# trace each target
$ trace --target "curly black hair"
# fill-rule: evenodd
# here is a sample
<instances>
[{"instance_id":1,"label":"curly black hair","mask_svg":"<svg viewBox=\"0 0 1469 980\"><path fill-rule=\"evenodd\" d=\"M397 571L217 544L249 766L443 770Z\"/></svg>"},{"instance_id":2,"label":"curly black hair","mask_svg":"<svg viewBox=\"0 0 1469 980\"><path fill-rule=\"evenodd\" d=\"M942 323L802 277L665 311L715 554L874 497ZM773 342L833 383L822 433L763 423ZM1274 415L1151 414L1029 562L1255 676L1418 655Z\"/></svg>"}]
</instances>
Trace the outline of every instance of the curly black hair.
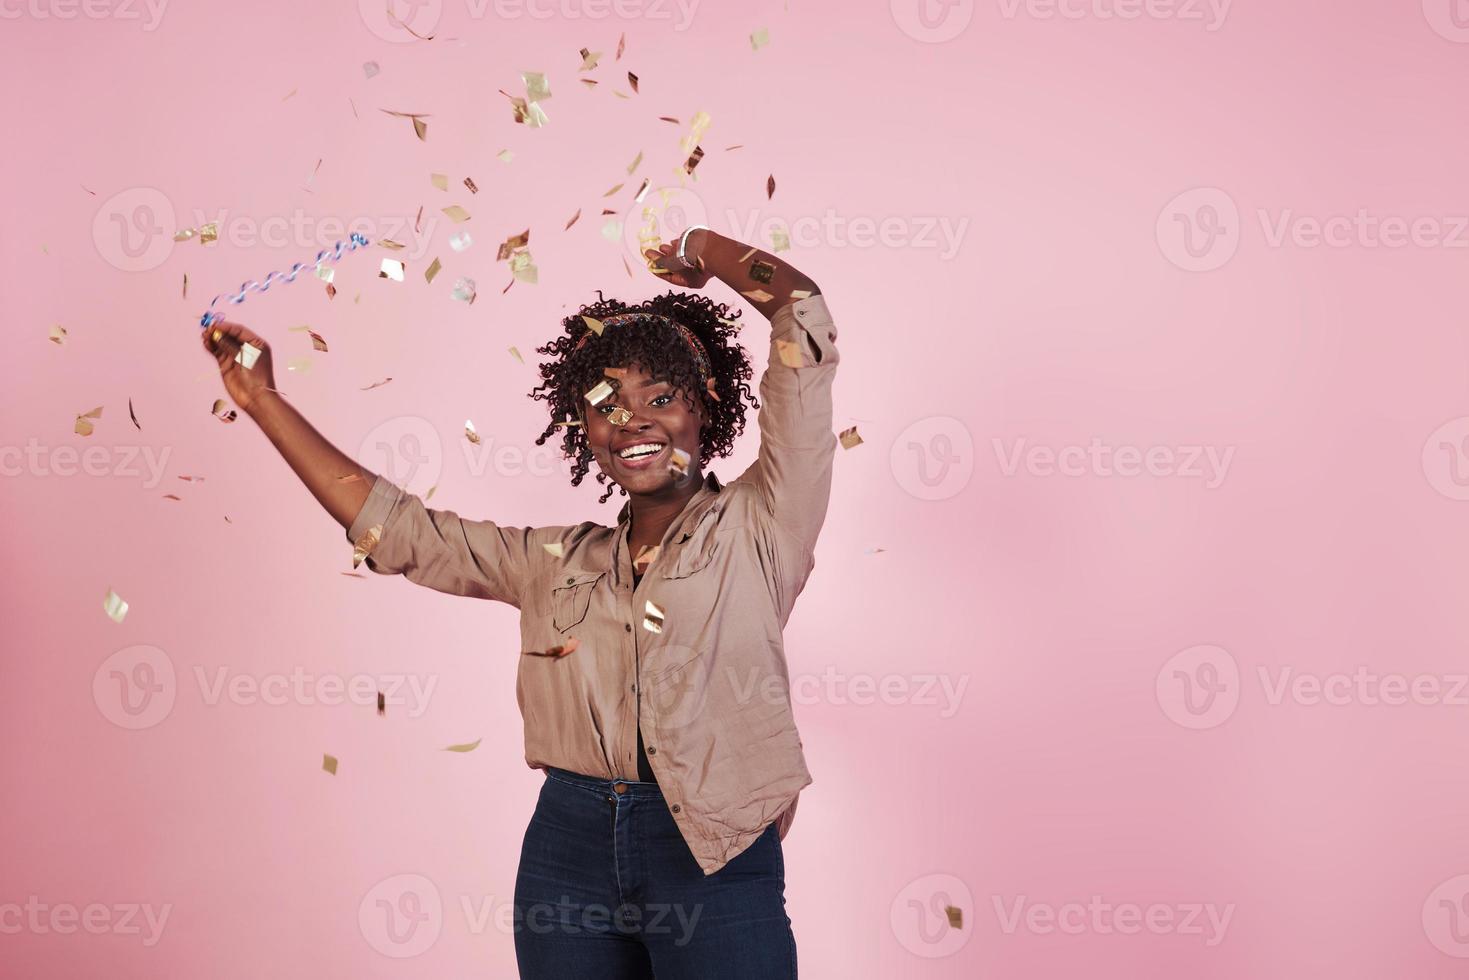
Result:
<instances>
[{"instance_id":1,"label":"curly black hair","mask_svg":"<svg viewBox=\"0 0 1469 980\"><path fill-rule=\"evenodd\" d=\"M583 426L563 424L584 419L583 394L604 379L604 368L637 364L653 377L668 382L693 412L691 393L701 393L706 417L701 430L700 469L716 456L727 456L745 424L745 399L758 411L760 405L748 383L753 371L743 348L735 341L740 313L701 295L671 291L634 305L603 297L599 289L597 300L562 320L563 334L535 350L556 359L538 366L543 383L530 391L529 398L548 401L553 420L535 441L539 447L561 427L563 454L574 461L571 485L580 485L594 458ZM599 320L619 313L642 312L662 315L689 329L706 348L718 398L711 401L704 392L693 352L675 329L657 321L618 324L589 339L578 350L577 345L591 330L583 316ZM604 503L616 491L626 496L625 489L610 485L597 502ZM605 484L609 478L599 470L595 479Z\"/></svg>"}]
</instances>

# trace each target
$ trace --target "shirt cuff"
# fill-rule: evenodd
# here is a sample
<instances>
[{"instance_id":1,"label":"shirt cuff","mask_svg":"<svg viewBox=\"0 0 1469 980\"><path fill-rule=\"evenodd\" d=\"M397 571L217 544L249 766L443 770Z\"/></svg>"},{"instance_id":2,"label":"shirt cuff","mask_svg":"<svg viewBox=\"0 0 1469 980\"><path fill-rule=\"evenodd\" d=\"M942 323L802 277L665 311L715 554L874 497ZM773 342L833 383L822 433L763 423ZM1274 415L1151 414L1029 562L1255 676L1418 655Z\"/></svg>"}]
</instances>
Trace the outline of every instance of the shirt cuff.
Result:
<instances>
[{"instance_id":1,"label":"shirt cuff","mask_svg":"<svg viewBox=\"0 0 1469 980\"><path fill-rule=\"evenodd\" d=\"M352 524L346 531L347 540L355 547L358 540L374 526L386 524L402 494L402 490L382 475L378 475L367 499ZM371 554L366 561L372 566Z\"/></svg>"},{"instance_id":2,"label":"shirt cuff","mask_svg":"<svg viewBox=\"0 0 1469 980\"><path fill-rule=\"evenodd\" d=\"M806 368L835 366L839 360L839 354L835 345L837 330L822 294L818 293L808 298L788 303L777 310L772 319L772 339L777 340L794 340L797 332L803 332L810 342L800 344L807 361Z\"/></svg>"}]
</instances>

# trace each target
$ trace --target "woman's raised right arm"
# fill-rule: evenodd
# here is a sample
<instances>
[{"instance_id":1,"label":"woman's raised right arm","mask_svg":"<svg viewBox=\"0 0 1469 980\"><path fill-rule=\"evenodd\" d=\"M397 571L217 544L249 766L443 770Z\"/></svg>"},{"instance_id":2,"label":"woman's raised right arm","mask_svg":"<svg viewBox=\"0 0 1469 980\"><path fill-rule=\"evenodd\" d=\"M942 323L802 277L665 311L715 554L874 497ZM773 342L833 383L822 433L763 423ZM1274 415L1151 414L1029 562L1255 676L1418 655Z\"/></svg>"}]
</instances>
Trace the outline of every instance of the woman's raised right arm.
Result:
<instances>
[{"instance_id":1,"label":"woman's raised right arm","mask_svg":"<svg viewBox=\"0 0 1469 980\"><path fill-rule=\"evenodd\" d=\"M226 390L238 408L253 419L321 505L345 529L349 529L368 498L377 476L337 449L308 422L274 387L273 364L269 344L249 329L234 323L220 322L203 330L203 347L217 359ZM252 367L247 370L235 357L247 343L260 352Z\"/></svg>"}]
</instances>

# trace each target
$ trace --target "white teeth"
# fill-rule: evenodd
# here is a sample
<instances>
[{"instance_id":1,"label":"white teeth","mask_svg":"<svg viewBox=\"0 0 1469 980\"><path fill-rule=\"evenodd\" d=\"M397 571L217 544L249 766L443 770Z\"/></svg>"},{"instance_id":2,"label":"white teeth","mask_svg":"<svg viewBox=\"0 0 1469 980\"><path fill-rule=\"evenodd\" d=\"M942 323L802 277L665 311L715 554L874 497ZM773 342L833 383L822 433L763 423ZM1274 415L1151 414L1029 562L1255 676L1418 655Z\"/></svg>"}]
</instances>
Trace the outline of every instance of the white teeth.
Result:
<instances>
[{"instance_id":1,"label":"white teeth","mask_svg":"<svg viewBox=\"0 0 1469 980\"><path fill-rule=\"evenodd\" d=\"M633 459L655 454L659 452L664 448L664 444L640 444L640 445L627 448L619 452L619 457L625 459Z\"/></svg>"}]
</instances>

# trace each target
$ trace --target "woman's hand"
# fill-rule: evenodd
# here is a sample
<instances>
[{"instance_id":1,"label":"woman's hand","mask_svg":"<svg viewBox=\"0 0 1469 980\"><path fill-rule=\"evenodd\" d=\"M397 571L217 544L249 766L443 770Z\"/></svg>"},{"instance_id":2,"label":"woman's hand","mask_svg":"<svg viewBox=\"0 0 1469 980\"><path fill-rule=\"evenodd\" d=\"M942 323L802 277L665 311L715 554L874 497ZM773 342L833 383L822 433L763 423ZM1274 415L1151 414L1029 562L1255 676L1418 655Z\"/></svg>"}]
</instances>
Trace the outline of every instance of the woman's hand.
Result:
<instances>
[{"instance_id":1,"label":"woman's hand","mask_svg":"<svg viewBox=\"0 0 1469 980\"><path fill-rule=\"evenodd\" d=\"M708 232L701 228L689 233L685 248L685 259L695 264L693 268L686 268L677 257L677 242L663 243L656 250L648 249L643 252L650 263L650 270L661 278L682 287L700 290L708 281L710 274L700 257Z\"/></svg>"},{"instance_id":2,"label":"woman's hand","mask_svg":"<svg viewBox=\"0 0 1469 980\"><path fill-rule=\"evenodd\" d=\"M218 362L226 391L239 410L247 412L266 390L275 391L271 350L267 342L242 325L221 321L202 330L204 347ZM246 342L261 352L249 370L234 359Z\"/></svg>"}]
</instances>

